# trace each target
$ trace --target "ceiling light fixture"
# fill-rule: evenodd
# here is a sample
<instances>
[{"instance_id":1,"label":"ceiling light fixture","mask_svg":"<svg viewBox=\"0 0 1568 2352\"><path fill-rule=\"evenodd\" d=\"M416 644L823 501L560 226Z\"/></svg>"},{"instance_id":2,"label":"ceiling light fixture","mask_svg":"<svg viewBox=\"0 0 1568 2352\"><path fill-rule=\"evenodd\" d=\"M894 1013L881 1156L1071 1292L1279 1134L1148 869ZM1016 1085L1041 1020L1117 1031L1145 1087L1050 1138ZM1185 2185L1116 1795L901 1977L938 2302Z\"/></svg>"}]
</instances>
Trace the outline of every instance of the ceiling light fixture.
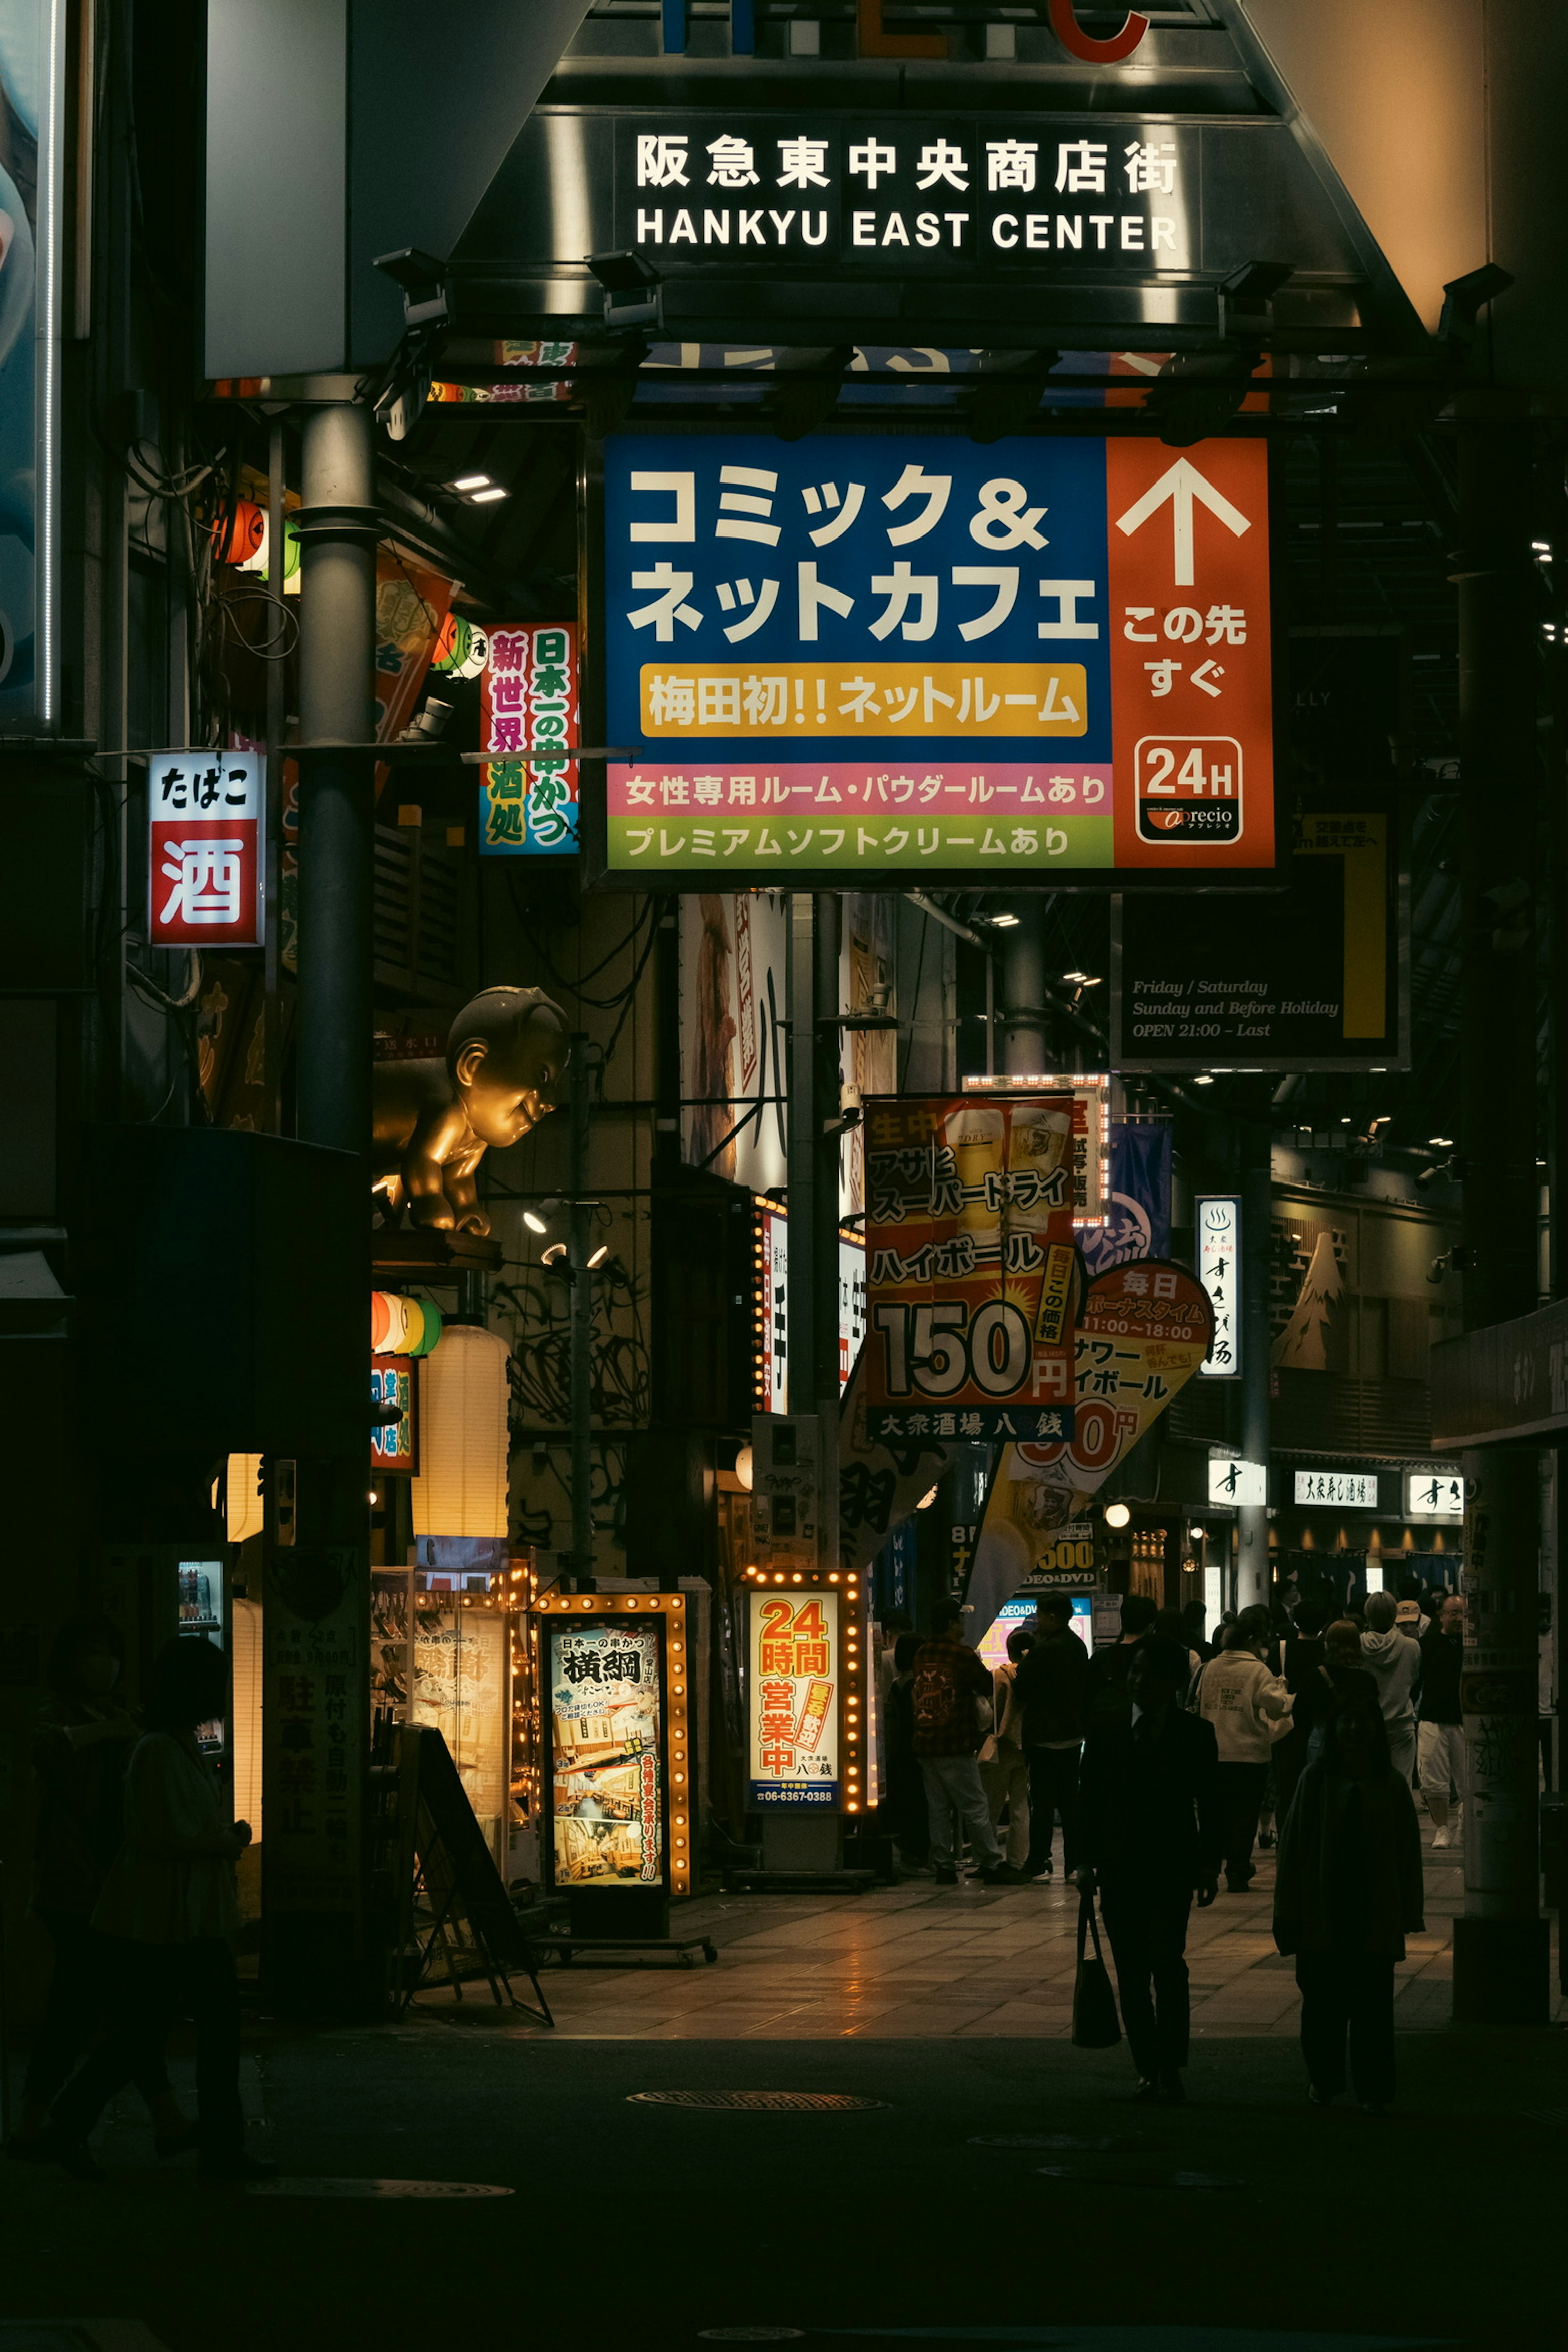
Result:
<instances>
[{"instance_id":1,"label":"ceiling light fixture","mask_svg":"<svg viewBox=\"0 0 1568 2352\"><path fill-rule=\"evenodd\" d=\"M501 487L492 487L471 493L470 503L478 504L493 502L504 499L509 493Z\"/></svg>"},{"instance_id":2,"label":"ceiling light fixture","mask_svg":"<svg viewBox=\"0 0 1568 2352\"><path fill-rule=\"evenodd\" d=\"M522 1218L525 1224L535 1234L542 1234L547 1231L546 1222L531 1210L525 1209L522 1213Z\"/></svg>"},{"instance_id":3,"label":"ceiling light fixture","mask_svg":"<svg viewBox=\"0 0 1568 2352\"><path fill-rule=\"evenodd\" d=\"M488 474L480 472L456 478L450 487L455 490L463 494L489 487L492 479Z\"/></svg>"},{"instance_id":4,"label":"ceiling light fixture","mask_svg":"<svg viewBox=\"0 0 1568 2352\"><path fill-rule=\"evenodd\" d=\"M994 928L1012 928L1019 926L1020 919L1016 914L1005 912L990 915L987 919Z\"/></svg>"}]
</instances>

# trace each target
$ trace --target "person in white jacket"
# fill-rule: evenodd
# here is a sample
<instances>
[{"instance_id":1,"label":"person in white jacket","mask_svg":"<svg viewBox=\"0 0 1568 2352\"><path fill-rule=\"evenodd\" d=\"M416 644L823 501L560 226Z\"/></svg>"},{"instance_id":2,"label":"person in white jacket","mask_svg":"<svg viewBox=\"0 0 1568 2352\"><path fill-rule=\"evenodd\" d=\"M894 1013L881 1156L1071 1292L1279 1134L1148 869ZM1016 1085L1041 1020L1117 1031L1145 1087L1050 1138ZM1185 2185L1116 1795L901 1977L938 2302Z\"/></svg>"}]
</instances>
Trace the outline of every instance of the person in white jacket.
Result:
<instances>
[{"instance_id":1,"label":"person in white jacket","mask_svg":"<svg viewBox=\"0 0 1568 2352\"><path fill-rule=\"evenodd\" d=\"M1388 1737L1391 1764L1407 1783L1413 1779L1416 1758L1416 1696L1421 1679L1422 1657L1420 1644L1397 1628L1398 1604L1393 1593L1382 1590L1368 1596L1365 1607L1366 1630L1361 1639L1363 1666L1373 1675Z\"/></svg>"},{"instance_id":2,"label":"person in white jacket","mask_svg":"<svg viewBox=\"0 0 1568 2352\"><path fill-rule=\"evenodd\" d=\"M1271 1746L1289 1727L1294 1702L1283 1678L1270 1670L1264 1656L1268 1638L1268 1612L1260 1607L1244 1609L1226 1636L1226 1646L1204 1669L1198 1684L1197 1712L1214 1727L1218 1749L1223 1861L1229 1892L1245 1892L1255 1874L1251 1856L1262 1802L1266 1790Z\"/></svg>"}]
</instances>

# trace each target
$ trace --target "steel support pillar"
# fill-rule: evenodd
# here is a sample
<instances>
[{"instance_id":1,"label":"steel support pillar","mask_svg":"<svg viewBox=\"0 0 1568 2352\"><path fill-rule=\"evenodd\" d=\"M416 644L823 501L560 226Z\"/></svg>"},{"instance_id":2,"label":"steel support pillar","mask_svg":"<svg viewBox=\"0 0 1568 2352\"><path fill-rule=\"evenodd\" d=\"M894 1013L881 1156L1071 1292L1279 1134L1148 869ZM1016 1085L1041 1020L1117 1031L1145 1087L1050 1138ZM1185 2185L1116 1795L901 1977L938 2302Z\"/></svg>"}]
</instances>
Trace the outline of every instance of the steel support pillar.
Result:
<instances>
[{"instance_id":1,"label":"steel support pillar","mask_svg":"<svg viewBox=\"0 0 1568 2352\"><path fill-rule=\"evenodd\" d=\"M1531 1311L1538 1303L1537 1026L1531 850L1536 762L1535 589L1531 553L1531 441L1524 420L1489 416L1462 423L1459 442L1460 874L1464 985L1460 1060L1465 1325L1471 1330ZM1537 1448L1507 1444L1467 1453L1467 1627L1462 1693L1466 1740L1465 1913L1456 1924L1453 2012L1459 2022L1546 2023L1548 2011L1549 1931L1539 1912L1536 1713L1539 1458ZM1503 805L1524 812L1524 822L1500 824Z\"/></svg>"},{"instance_id":2,"label":"steel support pillar","mask_svg":"<svg viewBox=\"0 0 1568 2352\"><path fill-rule=\"evenodd\" d=\"M372 422L369 411L330 391L303 412L300 695L300 773L297 1129L300 1140L353 1156L363 1171L363 1277L352 1330L315 1331L310 1340L343 1367L339 1430L363 1429L363 1439L275 1468L268 1483L265 1617L263 1963L269 1998L282 2009L354 2010L371 1998L374 1976L366 1937L364 1811L369 1732L369 1407L363 1302L369 1286L374 789L374 513ZM312 1796L301 1797L299 1767L308 1754L316 1764Z\"/></svg>"},{"instance_id":3,"label":"steel support pillar","mask_svg":"<svg viewBox=\"0 0 1568 2352\"><path fill-rule=\"evenodd\" d=\"M839 901L835 894L794 894L789 898L786 987L788 1037L788 1261L785 1288L790 1415L814 1415L818 1428L820 1562L837 1563L837 1323L838 1030L831 1024L838 1010ZM763 1854L769 1868L830 1872L839 1867L842 1816L825 1811L802 1818L768 1812L763 1819Z\"/></svg>"},{"instance_id":4,"label":"steel support pillar","mask_svg":"<svg viewBox=\"0 0 1568 2352\"><path fill-rule=\"evenodd\" d=\"M1048 1069L1050 1055L1045 964L1046 902L1032 897L1016 901L1019 922L1005 932L1000 956L1004 1004L1001 1019L1004 1034L1002 1066L1005 1076L1036 1075Z\"/></svg>"},{"instance_id":5,"label":"steel support pillar","mask_svg":"<svg viewBox=\"0 0 1568 2352\"><path fill-rule=\"evenodd\" d=\"M1242 1129L1240 1182L1241 1249L1241 1455L1248 1462L1268 1465L1270 1436L1269 1234L1271 1212L1271 1140L1267 1125ZM1237 1608L1268 1602L1271 1580L1267 1503L1238 1507Z\"/></svg>"}]
</instances>

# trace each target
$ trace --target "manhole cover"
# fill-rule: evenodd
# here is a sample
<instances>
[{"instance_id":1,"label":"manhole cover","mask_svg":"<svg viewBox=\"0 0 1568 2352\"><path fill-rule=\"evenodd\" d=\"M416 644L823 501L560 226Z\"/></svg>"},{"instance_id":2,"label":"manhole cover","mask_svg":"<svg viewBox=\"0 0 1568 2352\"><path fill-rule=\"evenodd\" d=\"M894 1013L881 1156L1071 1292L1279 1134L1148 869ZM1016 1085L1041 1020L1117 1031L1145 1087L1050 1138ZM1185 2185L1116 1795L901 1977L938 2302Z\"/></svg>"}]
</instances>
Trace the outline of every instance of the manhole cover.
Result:
<instances>
[{"instance_id":1,"label":"manhole cover","mask_svg":"<svg viewBox=\"0 0 1568 2352\"><path fill-rule=\"evenodd\" d=\"M1125 2152L1138 2146L1136 2140L1114 2137L1083 2137L1063 2135L989 2135L972 2137L968 2144L988 2147L1101 2153Z\"/></svg>"},{"instance_id":2,"label":"manhole cover","mask_svg":"<svg viewBox=\"0 0 1568 2352\"><path fill-rule=\"evenodd\" d=\"M726 2109L841 2111L885 2108L887 2102L856 2095L800 2092L773 2092L752 2091L702 2093L688 2091L659 2091L628 2095L628 2102L706 2110Z\"/></svg>"},{"instance_id":3,"label":"manhole cover","mask_svg":"<svg viewBox=\"0 0 1568 2352\"><path fill-rule=\"evenodd\" d=\"M1214 2191L1243 2188L1245 2184L1239 2178L1210 2176L1194 2172L1123 2168L1112 2172L1092 2172L1068 2166L1050 2166L1036 2168L1041 2176L1057 2179L1077 2181L1087 2187L1100 2189L1111 2186L1151 2189L1173 2189L1190 2191Z\"/></svg>"},{"instance_id":4,"label":"manhole cover","mask_svg":"<svg viewBox=\"0 0 1568 2352\"><path fill-rule=\"evenodd\" d=\"M247 2193L253 2196L330 2199L371 2199L470 2200L506 2198L515 2193L511 2187L475 2183L373 2179L287 2177L252 2186Z\"/></svg>"}]
</instances>

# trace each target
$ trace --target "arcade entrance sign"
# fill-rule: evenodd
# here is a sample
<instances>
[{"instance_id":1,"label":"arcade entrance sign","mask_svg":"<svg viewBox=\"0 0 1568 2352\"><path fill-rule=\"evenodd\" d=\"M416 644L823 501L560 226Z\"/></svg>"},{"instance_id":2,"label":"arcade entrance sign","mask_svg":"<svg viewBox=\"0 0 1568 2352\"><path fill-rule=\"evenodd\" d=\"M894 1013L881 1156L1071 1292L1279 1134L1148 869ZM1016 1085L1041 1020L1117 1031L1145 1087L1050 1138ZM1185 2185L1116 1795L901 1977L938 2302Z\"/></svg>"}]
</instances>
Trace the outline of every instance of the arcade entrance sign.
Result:
<instances>
[{"instance_id":1,"label":"arcade entrance sign","mask_svg":"<svg viewBox=\"0 0 1568 2352\"><path fill-rule=\"evenodd\" d=\"M638 747L637 760L611 762L589 857L603 880L644 888L872 887L1132 887L1266 879L1275 865L1267 450L1259 441L1215 440L1180 454L1151 440L1017 437L982 446L954 436L819 433L795 445L767 434L624 432L605 443L600 628L607 741Z\"/></svg>"}]
</instances>

